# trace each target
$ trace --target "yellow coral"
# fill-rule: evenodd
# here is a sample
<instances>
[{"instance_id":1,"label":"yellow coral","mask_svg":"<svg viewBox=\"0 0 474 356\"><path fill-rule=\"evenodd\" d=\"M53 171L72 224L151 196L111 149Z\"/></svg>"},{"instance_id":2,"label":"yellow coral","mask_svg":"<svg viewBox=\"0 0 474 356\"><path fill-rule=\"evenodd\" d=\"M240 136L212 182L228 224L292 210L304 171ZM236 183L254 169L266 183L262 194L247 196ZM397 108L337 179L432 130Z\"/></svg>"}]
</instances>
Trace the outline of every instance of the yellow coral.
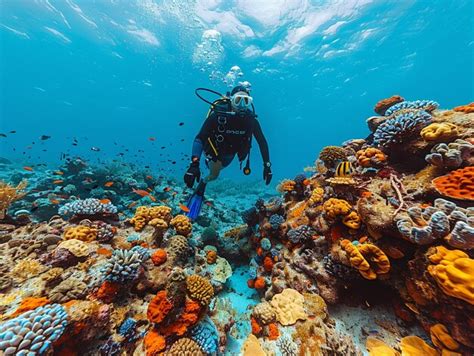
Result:
<instances>
[{"instance_id":1,"label":"yellow coral","mask_svg":"<svg viewBox=\"0 0 474 356\"><path fill-rule=\"evenodd\" d=\"M457 350L460 346L458 342L456 342L450 335L445 325L439 324L435 324L430 329L430 333L431 339L434 345L438 348L442 350L447 349L453 351Z\"/></svg>"},{"instance_id":2,"label":"yellow coral","mask_svg":"<svg viewBox=\"0 0 474 356\"><path fill-rule=\"evenodd\" d=\"M341 246L349 256L349 259L352 266L359 270L359 273L365 278L371 280L376 279L378 275L382 275L388 273L390 270L390 261L383 251L375 245L371 244L364 244L356 246L352 244L350 240L341 240Z\"/></svg>"},{"instance_id":3,"label":"yellow coral","mask_svg":"<svg viewBox=\"0 0 474 356\"><path fill-rule=\"evenodd\" d=\"M354 211L353 211L344 217L342 221L344 225L352 229L359 229L361 224L361 219L358 213Z\"/></svg>"},{"instance_id":4,"label":"yellow coral","mask_svg":"<svg viewBox=\"0 0 474 356\"><path fill-rule=\"evenodd\" d=\"M356 156L358 164L362 167L375 167L380 165L386 162L387 156L380 150L376 148L372 147L365 148L367 149L360 150L356 152Z\"/></svg>"},{"instance_id":5,"label":"yellow coral","mask_svg":"<svg viewBox=\"0 0 474 356\"><path fill-rule=\"evenodd\" d=\"M312 192L310 197L308 200L309 205L311 206L319 203L323 200L324 194L324 189L320 187L316 187Z\"/></svg>"},{"instance_id":6,"label":"yellow coral","mask_svg":"<svg viewBox=\"0 0 474 356\"><path fill-rule=\"evenodd\" d=\"M13 201L17 200L21 198L26 194L25 189L27 185L27 181L23 181L15 187L8 184L6 182L0 181L0 219L4 218L6 214L6 211Z\"/></svg>"},{"instance_id":7,"label":"yellow coral","mask_svg":"<svg viewBox=\"0 0 474 356\"><path fill-rule=\"evenodd\" d=\"M71 239L62 242L57 246L57 250L58 249L62 248L67 250L77 257L85 257L89 255L89 249L87 244L82 241L75 239Z\"/></svg>"},{"instance_id":8,"label":"yellow coral","mask_svg":"<svg viewBox=\"0 0 474 356\"><path fill-rule=\"evenodd\" d=\"M171 212L171 208L164 206L153 206L155 207L138 206L136 210L133 218L129 221L134 227L136 231L140 231L149 223L154 222L153 226L155 226L158 221L154 219L159 219L164 220L168 225L172 219Z\"/></svg>"},{"instance_id":9,"label":"yellow coral","mask_svg":"<svg viewBox=\"0 0 474 356\"><path fill-rule=\"evenodd\" d=\"M437 356L438 354L436 351L420 338L416 336L408 336L401 339L400 346L402 352L402 356Z\"/></svg>"},{"instance_id":10,"label":"yellow coral","mask_svg":"<svg viewBox=\"0 0 474 356\"><path fill-rule=\"evenodd\" d=\"M348 214L351 209L351 205L346 201L342 199L333 198L329 198L323 205L323 208L327 217L334 219L341 215L345 216L346 215Z\"/></svg>"},{"instance_id":11,"label":"yellow coral","mask_svg":"<svg viewBox=\"0 0 474 356\"><path fill-rule=\"evenodd\" d=\"M187 286L187 290L190 297L198 301L202 305L207 306L214 295L214 290L210 282L205 278L198 275L192 275L187 278L186 282Z\"/></svg>"},{"instance_id":12,"label":"yellow coral","mask_svg":"<svg viewBox=\"0 0 474 356\"><path fill-rule=\"evenodd\" d=\"M29 278L37 275L43 272L46 267L41 264L35 260L26 259L20 261L16 263L11 272L12 277L16 278L20 280L25 280Z\"/></svg>"},{"instance_id":13,"label":"yellow coral","mask_svg":"<svg viewBox=\"0 0 474 356\"><path fill-rule=\"evenodd\" d=\"M250 333L248 337L242 346L241 351L242 356L266 356L266 354L256 336L251 333Z\"/></svg>"},{"instance_id":14,"label":"yellow coral","mask_svg":"<svg viewBox=\"0 0 474 356\"><path fill-rule=\"evenodd\" d=\"M433 123L427 126L421 130L420 134L422 138L426 141L431 142L443 142L450 139L454 138L458 136L457 126L451 123L447 122L443 122L441 123Z\"/></svg>"},{"instance_id":15,"label":"yellow coral","mask_svg":"<svg viewBox=\"0 0 474 356\"><path fill-rule=\"evenodd\" d=\"M293 180L286 179L279 183L279 184L277 187L277 191L281 193L294 191L295 190L296 182Z\"/></svg>"},{"instance_id":16,"label":"yellow coral","mask_svg":"<svg viewBox=\"0 0 474 356\"><path fill-rule=\"evenodd\" d=\"M64 236L65 240L75 239L80 240L86 242L90 242L96 239L98 233L97 229L87 226L81 225L77 225L79 226L72 227L66 230Z\"/></svg>"},{"instance_id":17,"label":"yellow coral","mask_svg":"<svg viewBox=\"0 0 474 356\"><path fill-rule=\"evenodd\" d=\"M295 324L299 320L306 320L307 316L304 307L304 297L297 291L293 289L285 288L281 293L274 295L270 303L274 310L276 314L277 319L280 324L286 326Z\"/></svg>"},{"instance_id":18,"label":"yellow coral","mask_svg":"<svg viewBox=\"0 0 474 356\"><path fill-rule=\"evenodd\" d=\"M166 206L154 206L156 207L151 207L148 212L149 220L157 219L161 219L165 221L168 225L169 224L172 218L171 212L171 208L170 208Z\"/></svg>"},{"instance_id":19,"label":"yellow coral","mask_svg":"<svg viewBox=\"0 0 474 356\"><path fill-rule=\"evenodd\" d=\"M177 215L170 221L170 225L173 226L177 233L184 236L188 236L191 233L192 229L192 225L190 220L187 216L183 215Z\"/></svg>"},{"instance_id":20,"label":"yellow coral","mask_svg":"<svg viewBox=\"0 0 474 356\"><path fill-rule=\"evenodd\" d=\"M459 250L450 250L442 246L436 246L436 253L432 254L429 258L433 265L428 266L428 271L435 280L444 293L450 296L461 299L474 306L474 259L469 258L467 254Z\"/></svg>"},{"instance_id":21,"label":"yellow coral","mask_svg":"<svg viewBox=\"0 0 474 356\"><path fill-rule=\"evenodd\" d=\"M369 336L366 341L366 347L369 352L369 356L399 356L400 354L382 341L373 337Z\"/></svg>"},{"instance_id":22,"label":"yellow coral","mask_svg":"<svg viewBox=\"0 0 474 356\"><path fill-rule=\"evenodd\" d=\"M151 220L150 220L148 224L158 229L167 229L168 227L168 225L165 220L159 218L155 218Z\"/></svg>"}]
</instances>

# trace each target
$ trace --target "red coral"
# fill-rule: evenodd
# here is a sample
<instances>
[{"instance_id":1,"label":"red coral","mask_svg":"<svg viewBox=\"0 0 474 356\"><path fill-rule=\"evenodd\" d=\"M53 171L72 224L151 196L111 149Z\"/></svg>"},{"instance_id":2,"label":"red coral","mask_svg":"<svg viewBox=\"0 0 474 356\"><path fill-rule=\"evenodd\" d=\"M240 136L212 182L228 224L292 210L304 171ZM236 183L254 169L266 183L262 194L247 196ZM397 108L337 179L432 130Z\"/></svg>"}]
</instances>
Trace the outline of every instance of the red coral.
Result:
<instances>
[{"instance_id":1,"label":"red coral","mask_svg":"<svg viewBox=\"0 0 474 356\"><path fill-rule=\"evenodd\" d=\"M146 356L158 356L166 347L166 339L155 330L153 329L149 331L148 331L144 338L144 343L146 351Z\"/></svg>"},{"instance_id":2,"label":"red coral","mask_svg":"<svg viewBox=\"0 0 474 356\"><path fill-rule=\"evenodd\" d=\"M104 281L97 292L96 297L101 300L107 303L109 303L113 302L117 295L120 288L120 285L116 283L108 281Z\"/></svg>"},{"instance_id":3,"label":"red coral","mask_svg":"<svg viewBox=\"0 0 474 356\"><path fill-rule=\"evenodd\" d=\"M259 336L261 334L262 330L262 328L258 322L254 317L251 317L251 326L252 334L256 335L254 336Z\"/></svg>"},{"instance_id":4,"label":"red coral","mask_svg":"<svg viewBox=\"0 0 474 356\"><path fill-rule=\"evenodd\" d=\"M432 183L436 190L441 194L445 196L457 199L466 200L474 200L474 166L470 166L450 172L449 174L433 179Z\"/></svg>"},{"instance_id":5,"label":"red coral","mask_svg":"<svg viewBox=\"0 0 474 356\"><path fill-rule=\"evenodd\" d=\"M265 280L263 277L256 277L254 285L255 289L264 289L266 285Z\"/></svg>"},{"instance_id":6,"label":"red coral","mask_svg":"<svg viewBox=\"0 0 474 356\"><path fill-rule=\"evenodd\" d=\"M164 326L159 325L159 331L165 336L175 335L180 336L186 333L189 327L197 323L199 319L199 314L201 310L201 306L199 303L187 298L185 304L184 310L175 321L168 325Z\"/></svg>"},{"instance_id":7,"label":"red coral","mask_svg":"<svg viewBox=\"0 0 474 356\"><path fill-rule=\"evenodd\" d=\"M158 266L166 262L167 258L167 254L166 250L162 249L158 249L152 254L151 259L152 261L155 266Z\"/></svg>"},{"instance_id":8,"label":"red coral","mask_svg":"<svg viewBox=\"0 0 474 356\"><path fill-rule=\"evenodd\" d=\"M474 102L473 102L466 105L459 106L454 108L453 110L458 112L469 113L474 113Z\"/></svg>"},{"instance_id":9,"label":"red coral","mask_svg":"<svg viewBox=\"0 0 474 356\"><path fill-rule=\"evenodd\" d=\"M279 335L278 325L275 323L270 323L268 326L268 337L270 340L274 340L278 339Z\"/></svg>"},{"instance_id":10,"label":"red coral","mask_svg":"<svg viewBox=\"0 0 474 356\"><path fill-rule=\"evenodd\" d=\"M273 260L268 256L267 256L264 258L263 265L266 272L271 272L273 268Z\"/></svg>"},{"instance_id":11,"label":"red coral","mask_svg":"<svg viewBox=\"0 0 474 356\"><path fill-rule=\"evenodd\" d=\"M148 306L147 314L148 320L155 323L159 323L163 321L173 307L173 305L167 298L167 294L166 290L158 292L156 296L151 300Z\"/></svg>"},{"instance_id":12,"label":"red coral","mask_svg":"<svg viewBox=\"0 0 474 356\"><path fill-rule=\"evenodd\" d=\"M28 311L32 310L50 303L50 302L47 298L43 297L28 297L24 299L23 299L20 305L17 309L11 316L13 317L21 314Z\"/></svg>"},{"instance_id":13,"label":"red coral","mask_svg":"<svg viewBox=\"0 0 474 356\"><path fill-rule=\"evenodd\" d=\"M254 287L255 289L255 280L253 279L248 279L247 281L247 285L248 287L253 289Z\"/></svg>"}]
</instances>

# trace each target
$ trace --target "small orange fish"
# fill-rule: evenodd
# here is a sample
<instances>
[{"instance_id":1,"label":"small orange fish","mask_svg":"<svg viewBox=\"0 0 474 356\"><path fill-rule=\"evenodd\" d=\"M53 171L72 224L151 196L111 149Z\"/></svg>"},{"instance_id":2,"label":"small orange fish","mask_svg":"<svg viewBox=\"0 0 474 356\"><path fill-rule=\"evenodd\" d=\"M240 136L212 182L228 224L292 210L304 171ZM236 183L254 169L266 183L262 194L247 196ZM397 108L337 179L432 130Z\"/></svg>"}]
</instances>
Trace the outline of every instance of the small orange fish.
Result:
<instances>
[{"instance_id":1,"label":"small orange fish","mask_svg":"<svg viewBox=\"0 0 474 356\"><path fill-rule=\"evenodd\" d=\"M212 207L213 204L209 201L207 201L204 203L210 207Z\"/></svg>"},{"instance_id":2,"label":"small orange fish","mask_svg":"<svg viewBox=\"0 0 474 356\"><path fill-rule=\"evenodd\" d=\"M156 202L157 200L154 196L150 195L147 196L151 199L149 200L152 200L152 202Z\"/></svg>"},{"instance_id":3,"label":"small orange fish","mask_svg":"<svg viewBox=\"0 0 474 356\"><path fill-rule=\"evenodd\" d=\"M101 204L106 204L111 203L110 199L103 199L99 200Z\"/></svg>"},{"instance_id":4,"label":"small orange fish","mask_svg":"<svg viewBox=\"0 0 474 356\"><path fill-rule=\"evenodd\" d=\"M134 193L135 193L141 196L142 197L148 196L149 194L150 193L144 190L138 189L139 190L135 189L132 189Z\"/></svg>"},{"instance_id":5,"label":"small orange fish","mask_svg":"<svg viewBox=\"0 0 474 356\"><path fill-rule=\"evenodd\" d=\"M154 137L149 137L150 142L151 141L155 141L157 139Z\"/></svg>"},{"instance_id":6,"label":"small orange fish","mask_svg":"<svg viewBox=\"0 0 474 356\"><path fill-rule=\"evenodd\" d=\"M59 200L55 199L51 199L50 197L49 201L53 204L59 204L60 203Z\"/></svg>"},{"instance_id":7,"label":"small orange fish","mask_svg":"<svg viewBox=\"0 0 474 356\"><path fill-rule=\"evenodd\" d=\"M29 172L33 171L33 168L29 166L24 166L23 169L27 171L31 171Z\"/></svg>"},{"instance_id":8,"label":"small orange fish","mask_svg":"<svg viewBox=\"0 0 474 356\"><path fill-rule=\"evenodd\" d=\"M137 202L133 202L131 203L126 207L128 208L132 208L137 205Z\"/></svg>"},{"instance_id":9,"label":"small orange fish","mask_svg":"<svg viewBox=\"0 0 474 356\"><path fill-rule=\"evenodd\" d=\"M150 175L147 175L146 178L151 180L152 179L154 178Z\"/></svg>"},{"instance_id":10,"label":"small orange fish","mask_svg":"<svg viewBox=\"0 0 474 356\"><path fill-rule=\"evenodd\" d=\"M361 197L364 198L370 198L372 195L373 194L369 191L364 191L363 193L362 191Z\"/></svg>"},{"instance_id":11,"label":"small orange fish","mask_svg":"<svg viewBox=\"0 0 474 356\"><path fill-rule=\"evenodd\" d=\"M105 187L109 187L113 186L114 182L110 181L106 182L104 185Z\"/></svg>"},{"instance_id":12,"label":"small orange fish","mask_svg":"<svg viewBox=\"0 0 474 356\"><path fill-rule=\"evenodd\" d=\"M190 211L190 209L186 206L182 204L179 204L179 208L183 211L187 213L191 212Z\"/></svg>"},{"instance_id":13,"label":"small orange fish","mask_svg":"<svg viewBox=\"0 0 474 356\"><path fill-rule=\"evenodd\" d=\"M166 187L162 190L165 192L167 192L171 191L172 188L170 187Z\"/></svg>"},{"instance_id":14,"label":"small orange fish","mask_svg":"<svg viewBox=\"0 0 474 356\"><path fill-rule=\"evenodd\" d=\"M64 172L60 171L55 171L54 174L59 175L64 175Z\"/></svg>"},{"instance_id":15,"label":"small orange fish","mask_svg":"<svg viewBox=\"0 0 474 356\"><path fill-rule=\"evenodd\" d=\"M359 239L359 243L361 243L361 244L367 241L368 237L366 236L364 236Z\"/></svg>"},{"instance_id":16,"label":"small orange fish","mask_svg":"<svg viewBox=\"0 0 474 356\"><path fill-rule=\"evenodd\" d=\"M61 180L55 180L54 179L53 184L61 184L65 181Z\"/></svg>"}]
</instances>

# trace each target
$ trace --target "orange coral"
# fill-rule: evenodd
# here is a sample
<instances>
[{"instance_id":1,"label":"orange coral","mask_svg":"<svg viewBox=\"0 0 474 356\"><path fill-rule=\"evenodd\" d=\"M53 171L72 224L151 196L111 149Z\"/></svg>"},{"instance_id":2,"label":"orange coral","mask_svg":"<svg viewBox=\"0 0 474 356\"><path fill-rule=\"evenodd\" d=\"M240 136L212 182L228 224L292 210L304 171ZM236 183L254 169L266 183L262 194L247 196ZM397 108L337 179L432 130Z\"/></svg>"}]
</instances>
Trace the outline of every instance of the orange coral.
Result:
<instances>
[{"instance_id":1,"label":"orange coral","mask_svg":"<svg viewBox=\"0 0 474 356\"><path fill-rule=\"evenodd\" d=\"M454 111L466 113L474 113L474 102L473 102L466 105L458 106L453 109Z\"/></svg>"},{"instance_id":2,"label":"orange coral","mask_svg":"<svg viewBox=\"0 0 474 356\"><path fill-rule=\"evenodd\" d=\"M151 259L152 261L155 266L158 266L164 263L167 259L167 254L166 250L162 249L158 249L152 254Z\"/></svg>"},{"instance_id":3,"label":"orange coral","mask_svg":"<svg viewBox=\"0 0 474 356\"><path fill-rule=\"evenodd\" d=\"M28 311L36 309L38 307L40 307L50 303L49 299L48 299L44 297L28 297L24 299L23 299L21 303L14 313L10 316L14 317Z\"/></svg>"},{"instance_id":4,"label":"orange coral","mask_svg":"<svg viewBox=\"0 0 474 356\"><path fill-rule=\"evenodd\" d=\"M288 210L287 217L288 221L289 220L302 216L302 215L307 207L307 203L306 201L302 201L297 203L292 207Z\"/></svg>"},{"instance_id":5,"label":"orange coral","mask_svg":"<svg viewBox=\"0 0 474 356\"><path fill-rule=\"evenodd\" d=\"M255 280L254 285L255 289L264 289L266 285L265 279L262 277L257 277Z\"/></svg>"},{"instance_id":6,"label":"orange coral","mask_svg":"<svg viewBox=\"0 0 474 356\"><path fill-rule=\"evenodd\" d=\"M75 239L86 242L90 242L96 239L98 233L97 229L82 225L78 225L70 228L65 231L64 237L66 240Z\"/></svg>"},{"instance_id":7,"label":"orange coral","mask_svg":"<svg viewBox=\"0 0 474 356\"><path fill-rule=\"evenodd\" d=\"M155 330L151 330L149 331L148 331L144 338L144 343L146 351L146 355L149 356L158 356L166 347L166 339Z\"/></svg>"},{"instance_id":8,"label":"orange coral","mask_svg":"<svg viewBox=\"0 0 474 356\"><path fill-rule=\"evenodd\" d=\"M112 256L112 252L111 250L106 248L105 248L102 247L98 248L96 252L98 253L96 254L102 255L106 257L108 257Z\"/></svg>"},{"instance_id":9,"label":"orange coral","mask_svg":"<svg viewBox=\"0 0 474 356\"><path fill-rule=\"evenodd\" d=\"M260 335L262 331L262 327L261 326L258 322L254 317L251 317L251 326L252 334L256 335L254 336L258 336Z\"/></svg>"},{"instance_id":10,"label":"orange coral","mask_svg":"<svg viewBox=\"0 0 474 356\"><path fill-rule=\"evenodd\" d=\"M174 335L181 336L186 333L189 327L197 323L199 319L199 315L201 308L200 304L188 298L186 298L184 310L175 321L168 325L159 327L159 331L166 336Z\"/></svg>"},{"instance_id":11,"label":"orange coral","mask_svg":"<svg viewBox=\"0 0 474 356\"><path fill-rule=\"evenodd\" d=\"M450 172L449 174L433 179L432 183L436 190L441 194L445 196L457 199L466 200L474 200L474 166L470 166Z\"/></svg>"},{"instance_id":12,"label":"orange coral","mask_svg":"<svg viewBox=\"0 0 474 356\"><path fill-rule=\"evenodd\" d=\"M148 320L155 323L159 323L164 320L164 319L173 307L173 305L167 298L167 294L166 290L158 292L156 296L151 300L148 306L147 313Z\"/></svg>"},{"instance_id":13,"label":"orange coral","mask_svg":"<svg viewBox=\"0 0 474 356\"><path fill-rule=\"evenodd\" d=\"M190 220L187 216L183 215L177 215L171 220L170 225L174 227L177 233L186 237L191 233L192 229L192 225Z\"/></svg>"},{"instance_id":14,"label":"orange coral","mask_svg":"<svg viewBox=\"0 0 474 356\"><path fill-rule=\"evenodd\" d=\"M269 256L267 256L264 258L263 265L266 272L271 272L273 268L273 261L271 257Z\"/></svg>"},{"instance_id":15,"label":"orange coral","mask_svg":"<svg viewBox=\"0 0 474 356\"><path fill-rule=\"evenodd\" d=\"M206 260L208 264L212 264L216 263L217 257L217 252L213 250L208 250L206 256Z\"/></svg>"},{"instance_id":16,"label":"orange coral","mask_svg":"<svg viewBox=\"0 0 474 356\"><path fill-rule=\"evenodd\" d=\"M392 106L396 104L405 100L404 98L398 95L394 95L390 97L385 99L380 100L376 105L375 104L374 111L378 114L384 116L386 111Z\"/></svg>"},{"instance_id":17,"label":"orange coral","mask_svg":"<svg viewBox=\"0 0 474 356\"><path fill-rule=\"evenodd\" d=\"M108 281L104 281L97 292L96 297L101 300L107 303L111 303L115 298L117 295L120 288L119 284Z\"/></svg>"},{"instance_id":18,"label":"orange coral","mask_svg":"<svg viewBox=\"0 0 474 356\"><path fill-rule=\"evenodd\" d=\"M268 326L268 337L270 340L274 340L278 339L279 335L278 325L275 323L270 323Z\"/></svg>"},{"instance_id":19,"label":"orange coral","mask_svg":"<svg viewBox=\"0 0 474 356\"><path fill-rule=\"evenodd\" d=\"M277 191L282 193L286 192L290 192L295 190L296 183L294 180L284 179L277 187Z\"/></svg>"},{"instance_id":20,"label":"orange coral","mask_svg":"<svg viewBox=\"0 0 474 356\"><path fill-rule=\"evenodd\" d=\"M171 218L171 208L164 206L155 206L149 208L145 206L139 206L136 210L134 217L129 221L134 227L136 231L140 231L149 223L153 221L152 225L156 227L158 226L166 225L170 222Z\"/></svg>"},{"instance_id":21,"label":"orange coral","mask_svg":"<svg viewBox=\"0 0 474 356\"><path fill-rule=\"evenodd\" d=\"M346 200L334 198L330 198L323 204L323 208L326 216L331 219L334 219L341 215L343 216L347 215L350 211L351 210L351 206Z\"/></svg>"},{"instance_id":22,"label":"orange coral","mask_svg":"<svg viewBox=\"0 0 474 356\"><path fill-rule=\"evenodd\" d=\"M377 279L378 276L388 273L390 270L390 261L383 251L375 245L371 244L361 244L356 246L348 240L342 240L340 244L348 255L351 265L358 270L361 275L365 278L371 280Z\"/></svg>"},{"instance_id":23,"label":"orange coral","mask_svg":"<svg viewBox=\"0 0 474 356\"><path fill-rule=\"evenodd\" d=\"M248 287L253 289L254 287L255 289L255 280L253 279L248 279L247 281L247 285Z\"/></svg>"},{"instance_id":24,"label":"orange coral","mask_svg":"<svg viewBox=\"0 0 474 356\"><path fill-rule=\"evenodd\" d=\"M363 167L376 167L381 165L385 163L387 159L387 157L382 151L374 147L370 147L365 149L356 152L356 157L359 165Z\"/></svg>"}]
</instances>

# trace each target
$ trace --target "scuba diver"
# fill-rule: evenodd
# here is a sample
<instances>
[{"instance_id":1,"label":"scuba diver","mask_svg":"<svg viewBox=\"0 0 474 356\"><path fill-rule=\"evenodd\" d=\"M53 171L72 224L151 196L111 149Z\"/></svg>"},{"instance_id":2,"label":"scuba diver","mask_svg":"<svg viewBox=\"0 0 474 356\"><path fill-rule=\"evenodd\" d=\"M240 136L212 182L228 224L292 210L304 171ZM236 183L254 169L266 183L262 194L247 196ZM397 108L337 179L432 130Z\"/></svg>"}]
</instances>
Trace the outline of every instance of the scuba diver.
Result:
<instances>
[{"instance_id":1,"label":"scuba diver","mask_svg":"<svg viewBox=\"0 0 474 356\"><path fill-rule=\"evenodd\" d=\"M184 176L184 182L189 188L193 187L195 180L199 183L187 206L189 210L188 216L192 221L198 217L204 197L204 193L207 183L217 179L222 169L229 165L237 154L241 167L244 160L247 159L243 172L246 176L250 174L250 154L252 139L254 135L259 147L264 164L263 171L263 178L267 186L272 181L272 174L268 145L258 121L249 88L239 84L227 96L223 96L219 93L209 89L201 88L196 89L196 95L202 100L211 105L207 117L193 143L191 163ZM206 159L206 164L209 169L209 175L201 180L200 159L204 151ZM221 97L212 103L202 97L198 92L205 91L216 94Z\"/></svg>"}]
</instances>

